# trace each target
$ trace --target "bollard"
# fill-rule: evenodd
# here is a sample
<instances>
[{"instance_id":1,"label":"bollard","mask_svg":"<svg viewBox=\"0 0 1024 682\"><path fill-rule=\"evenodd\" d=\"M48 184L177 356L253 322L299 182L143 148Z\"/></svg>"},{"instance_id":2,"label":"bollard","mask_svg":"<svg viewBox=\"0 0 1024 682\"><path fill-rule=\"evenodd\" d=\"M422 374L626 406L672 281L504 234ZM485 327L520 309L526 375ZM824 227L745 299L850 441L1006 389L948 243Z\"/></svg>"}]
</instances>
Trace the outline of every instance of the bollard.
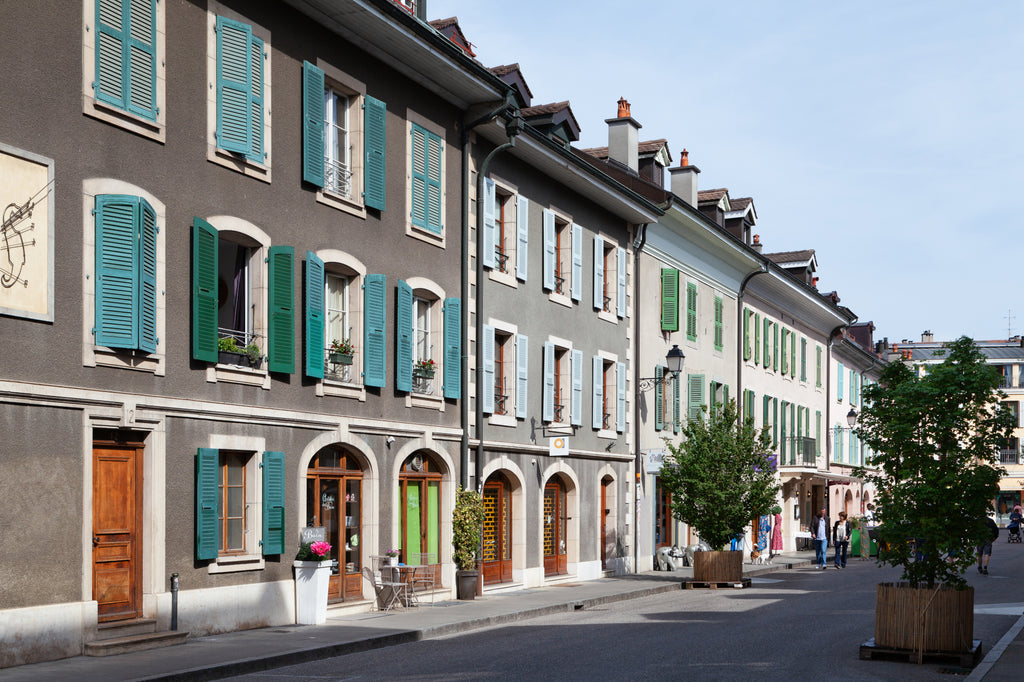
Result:
<instances>
[{"instance_id":1,"label":"bollard","mask_svg":"<svg viewBox=\"0 0 1024 682\"><path fill-rule=\"evenodd\" d=\"M171 624L170 629L173 631L177 631L178 596L179 586L179 573L172 573L170 577L171 583L171 596L172 600L171 607Z\"/></svg>"}]
</instances>

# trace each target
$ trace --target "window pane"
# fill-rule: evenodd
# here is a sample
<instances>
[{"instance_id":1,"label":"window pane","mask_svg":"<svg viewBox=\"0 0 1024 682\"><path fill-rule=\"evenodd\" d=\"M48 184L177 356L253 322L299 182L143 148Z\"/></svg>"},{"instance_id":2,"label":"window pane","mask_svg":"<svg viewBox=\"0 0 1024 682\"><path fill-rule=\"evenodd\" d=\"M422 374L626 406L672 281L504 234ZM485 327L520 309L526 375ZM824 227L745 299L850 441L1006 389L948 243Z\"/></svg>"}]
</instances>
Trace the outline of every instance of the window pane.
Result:
<instances>
[{"instance_id":1,"label":"window pane","mask_svg":"<svg viewBox=\"0 0 1024 682\"><path fill-rule=\"evenodd\" d=\"M240 487L231 487L227 489L227 516L232 517L241 517L244 502L243 489Z\"/></svg>"},{"instance_id":2,"label":"window pane","mask_svg":"<svg viewBox=\"0 0 1024 682\"><path fill-rule=\"evenodd\" d=\"M227 522L227 545L225 549L230 550L240 550L244 549L243 542L243 524L242 519L229 519Z\"/></svg>"}]
</instances>

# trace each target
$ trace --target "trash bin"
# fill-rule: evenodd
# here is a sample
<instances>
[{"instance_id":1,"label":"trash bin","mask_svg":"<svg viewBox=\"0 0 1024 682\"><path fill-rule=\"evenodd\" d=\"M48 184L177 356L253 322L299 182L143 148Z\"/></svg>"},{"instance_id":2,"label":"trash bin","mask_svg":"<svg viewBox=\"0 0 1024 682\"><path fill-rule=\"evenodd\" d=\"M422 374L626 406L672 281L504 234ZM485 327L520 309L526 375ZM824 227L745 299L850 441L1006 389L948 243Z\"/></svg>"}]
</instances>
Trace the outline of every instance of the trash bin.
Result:
<instances>
[{"instance_id":1,"label":"trash bin","mask_svg":"<svg viewBox=\"0 0 1024 682\"><path fill-rule=\"evenodd\" d=\"M850 557L861 557L861 534L859 528L854 528L851 533L850 540Z\"/></svg>"},{"instance_id":2,"label":"trash bin","mask_svg":"<svg viewBox=\"0 0 1024 682\"><path fill-rule=\"evenodd\" d=\"M876 528L869 528L868 533L870 538L869 555L874 557L878 555L879 552L877 538L877 534L878 532Z\"/></svg>"}]
</instances>

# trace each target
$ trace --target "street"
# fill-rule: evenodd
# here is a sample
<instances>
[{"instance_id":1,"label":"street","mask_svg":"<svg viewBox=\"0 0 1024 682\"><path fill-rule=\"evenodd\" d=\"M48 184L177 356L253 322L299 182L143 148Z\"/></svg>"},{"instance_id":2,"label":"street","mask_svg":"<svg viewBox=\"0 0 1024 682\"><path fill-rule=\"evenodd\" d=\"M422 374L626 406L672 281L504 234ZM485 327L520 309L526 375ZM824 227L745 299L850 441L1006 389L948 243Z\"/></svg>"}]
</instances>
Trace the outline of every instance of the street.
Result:
<instances>
[{"instance_id":1,"label":"street","mask_svg":"<svg viewBox=\"0 0 1024 682\"><path fill-rule=\"evenodd\" d=\"M760 680L829 679L881 680L898 679L933 679L966 673L951 662L927 662L922 666L889 660L859 660L859 646L873 635L875 584L898 578L898 570L853 558L845 570L803 568L766 574L745 590L684 590L572 613L559 614L461 635L374 650L232 679L265 682L307 679L330 680L369 679L756 679ZM1024 587L1017 578L1024 570L1024 545L1007 543L1004 535L996 544L988 577L973 571L966 576L976 591L974 632L987 653L1024 611Z\"/></svg>"}]
</instances>

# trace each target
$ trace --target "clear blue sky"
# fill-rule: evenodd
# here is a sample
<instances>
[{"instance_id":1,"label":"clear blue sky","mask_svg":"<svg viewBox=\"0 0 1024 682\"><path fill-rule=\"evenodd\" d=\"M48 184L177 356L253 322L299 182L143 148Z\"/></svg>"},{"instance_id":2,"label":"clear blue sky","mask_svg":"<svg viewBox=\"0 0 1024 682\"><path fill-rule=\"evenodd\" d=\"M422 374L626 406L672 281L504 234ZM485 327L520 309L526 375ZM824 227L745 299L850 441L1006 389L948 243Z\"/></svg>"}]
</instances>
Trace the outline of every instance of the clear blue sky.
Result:
<instances>
[{"instance_id":1,"label":"clear blue sky","mask_svg":"<svg viewBox=\"0 0 1024 682\"><path fill-rule=\"evenodd\" d=\"M877 339L916 339L928 328L941 340L963 335L992 340L1024 332L1024 306L1018 293L1024 280L1024 236L1020 198L1024 193L1024 2L1018 0L882 2L634 0L630 2L499 2L492 0L427 0L431 20L455 16L485 66L518 62L538 104L568 100L582 128L580 147L606 146L607 126L620 96L631 102L633 117L642 124L641 140L667 138L676 165L685 146L703 189L727 187L733 197L752 196L759 218L756 228L767 252L815 248L822 291L835 290L861 321L874 321Z\"/></svg>"}]
</instances>

